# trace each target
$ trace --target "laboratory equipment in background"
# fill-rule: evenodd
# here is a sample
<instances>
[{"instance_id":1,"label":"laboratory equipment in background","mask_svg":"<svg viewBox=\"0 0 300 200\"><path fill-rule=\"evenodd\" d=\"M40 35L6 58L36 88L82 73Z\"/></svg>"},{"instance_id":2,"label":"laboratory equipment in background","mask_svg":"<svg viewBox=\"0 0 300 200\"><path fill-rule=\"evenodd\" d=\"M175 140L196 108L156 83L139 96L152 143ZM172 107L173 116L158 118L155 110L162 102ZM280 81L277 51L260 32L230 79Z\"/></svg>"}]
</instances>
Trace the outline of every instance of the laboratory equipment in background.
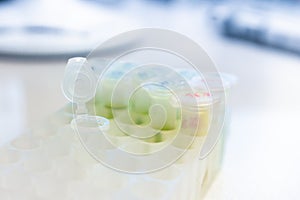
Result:
<instances>
[{"instance_id":1,"label":"laboratory equipment in background","mask_svg":"<svg viewBox=\"0 0 300 200\"><path fill-rule=\"evenodd\" d=\"M114 35L137 27L138 22L132 18L122 15L118 9L110 9L99 6L95 6L95 4L82 1L74 0L61 1L57 0L52 1L46 0L38 1L32 0L20 1L17 0L13 1L2 2L0 9L0 54L10 56L25 56L38 57L76 55L85 55L99 44L98 43Z\"/></svg>"},{"instance_id":2,"label":"laboratory equipment in background","mask_svg":"<svg viewBox=\"0 0 300 200\"><path fill-rule=\"evenodd\" d=\"M238 1L228 1L212 6L210 17L211 16L217 23L219 32L223 34L224 36L253 42L257 44L292 52L300 55L300 31L299 22L300 16L298 11L300 7L299 1L266 1L262 2L256 1L247 1L242 3Z\"/></svg>"}]
</instances>

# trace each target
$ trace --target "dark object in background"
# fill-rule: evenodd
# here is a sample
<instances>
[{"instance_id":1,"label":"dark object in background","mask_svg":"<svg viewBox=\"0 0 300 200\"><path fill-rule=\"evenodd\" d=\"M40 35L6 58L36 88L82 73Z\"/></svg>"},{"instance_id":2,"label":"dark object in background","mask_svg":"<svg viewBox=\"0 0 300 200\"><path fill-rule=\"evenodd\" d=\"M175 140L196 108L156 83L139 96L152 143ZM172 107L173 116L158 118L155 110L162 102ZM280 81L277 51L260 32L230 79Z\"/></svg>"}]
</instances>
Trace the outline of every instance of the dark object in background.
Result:
<instances>
[{"instance_id":1,"label":"dark object in background","mask_svg":"<svg viewBox=\"0 0 300 200\"><path fill-rule=\"evenodd\" d=\"M5 2L9 2L13 0L0 0L0 3Z\"/></svg>"},{"instance_id":2,"label":"dark object in background","mask_svg":"<svg viewBox=\"0 0 300 200\"><path fill-rule=\"evenodd\" d=\"M300 8L299 4L288 5L274 4L271 6L240 6L224 5L213 8L213 18L218 21L220 30L222 34L228 37L236 38L251 41L256 43L286 50L300 54L300 28L299 24L300 16L296 9Z\"/></svg>"}]
</instances>

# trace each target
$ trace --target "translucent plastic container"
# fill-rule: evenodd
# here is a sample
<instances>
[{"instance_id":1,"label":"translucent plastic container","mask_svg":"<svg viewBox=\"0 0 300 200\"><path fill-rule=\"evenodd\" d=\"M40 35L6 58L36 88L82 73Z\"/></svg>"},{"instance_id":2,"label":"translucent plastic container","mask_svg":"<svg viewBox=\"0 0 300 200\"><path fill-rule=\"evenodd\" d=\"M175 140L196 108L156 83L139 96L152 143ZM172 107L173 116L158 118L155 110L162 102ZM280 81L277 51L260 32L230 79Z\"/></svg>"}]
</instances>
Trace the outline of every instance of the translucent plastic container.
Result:
<instances>
[{"instance_id":1,"label":"translucent plastic container","mask_svg":"<svg viewBox=\"0 0 300 200\"><path fill-rule=\"evenodd\" d=\"M178 85L174 87L178 89L178 94L184 94L179 105L171 92L160 85L151 86L145 85L129 95L129 101L127 101L128 95L125 90L138 82L140 76L131 79L117 91L122 93L116 101L109 101L110 97L105 95L113 95L112 85L116 83L113 76L107 76L105 80L107 84L97 89L97 93L88 97L89 101L84 106L80 98L71 99L73 102L51 116L39 127L0 148L0 199L30 199L51 200L55 199L70 200L95 199L112 200L188 200L203 199L207 190L217 174L221 166L224 139L226 134L227 128L223 128L223 137L219 138L211 153L203 159L198 158L210 127L215 125L210 123L212 113L211 107L222 109L225 103L223 98L209 96L201 87L195 87L201 79L193 72L178 69L178 74L184 74L183 78L188 79L193 90L187 92ZM168 147L170 153L162 156L153 156L150 161L144 163L142 158L158 154ZM231 79L225 76L223 81L227 81L226 94L230 91ZM142 75L155 79L156 70ZM129 66L121 64L117 71L110 74L122 74L121 68ZM171 86L177 84L168 79L163 85ZM123 152L125 156L133 156L129 158L123 157ZM225 127L229 121L225 119Z\"/></svg>"}]
</instances>

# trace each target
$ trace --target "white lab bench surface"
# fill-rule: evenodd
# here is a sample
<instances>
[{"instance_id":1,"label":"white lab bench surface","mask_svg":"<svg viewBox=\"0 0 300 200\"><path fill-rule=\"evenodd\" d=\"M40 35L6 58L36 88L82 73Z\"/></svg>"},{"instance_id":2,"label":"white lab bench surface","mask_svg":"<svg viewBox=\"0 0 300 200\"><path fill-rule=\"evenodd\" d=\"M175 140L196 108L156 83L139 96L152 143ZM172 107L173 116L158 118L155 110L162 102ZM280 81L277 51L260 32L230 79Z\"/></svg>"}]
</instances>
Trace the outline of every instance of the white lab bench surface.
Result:
<instances>
[{"instance_id":1,"label":"white lab bench surface","mask_svg":"<svg viewBox=\"0 0 300 200\"><path fill-rule=\"evenodd\" d=\"M206 196L206 200L230 200L234 199L241 200L259 199L268 200L280 200L284 199L295 200L300 198L300 130L299 126L300 100L300 56L295 55L249 43L224 38L218 35L208 22L199 20L195 25L201 28L196 28L183 22L175 29L191 37L204 47L216 64L220 71L237 75L238 83L232 88L231 103L232 113L230 131L226 145L222 170ZM66 61L31 61L0 58L0 84L1 92L0 96L3 103L0 108L9 110L7 119L11 124L1 124L0 130L2 135L11 132L24 131L38 123L44 118L60 108L67 102L62 93L60 87ZM8 94L11 87L15 94ZM20 110L13 109L17 106ZM185 15L184 11L181 16Z\"/></svg>"}]
</instances>

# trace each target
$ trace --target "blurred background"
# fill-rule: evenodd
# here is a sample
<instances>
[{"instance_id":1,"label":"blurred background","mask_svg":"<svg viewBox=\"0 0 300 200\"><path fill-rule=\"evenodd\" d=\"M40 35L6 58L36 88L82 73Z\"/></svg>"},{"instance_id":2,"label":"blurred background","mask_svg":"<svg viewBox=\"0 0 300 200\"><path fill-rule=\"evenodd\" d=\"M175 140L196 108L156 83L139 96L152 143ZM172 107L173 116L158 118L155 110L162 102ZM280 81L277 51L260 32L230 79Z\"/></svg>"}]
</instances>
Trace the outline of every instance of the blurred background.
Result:
<instances>
[{"instance_id":1,"label":"blurred background","mask_svg":"<svg viewBox=\"0 0 300 200\"><path fill-rule=\"evenodd\" d=\"M238 79L237 85L233 86L230 102L232 112L231 129L226 146L223 169L208 194L206 199L271 199L300 199L298 187L300 183L300 140L299 119L300 104L300 0L258 0L254 1L182 0L0 0L0 145L19 134L27 131L68 102L61 93L60 85L62 80L67 59L74 56L85 56L102 42L111 37L125 31L145 27L156 27L174 30L191 38L205 49L220 71L235 75Z\"/></svg>"}]
</instances>

